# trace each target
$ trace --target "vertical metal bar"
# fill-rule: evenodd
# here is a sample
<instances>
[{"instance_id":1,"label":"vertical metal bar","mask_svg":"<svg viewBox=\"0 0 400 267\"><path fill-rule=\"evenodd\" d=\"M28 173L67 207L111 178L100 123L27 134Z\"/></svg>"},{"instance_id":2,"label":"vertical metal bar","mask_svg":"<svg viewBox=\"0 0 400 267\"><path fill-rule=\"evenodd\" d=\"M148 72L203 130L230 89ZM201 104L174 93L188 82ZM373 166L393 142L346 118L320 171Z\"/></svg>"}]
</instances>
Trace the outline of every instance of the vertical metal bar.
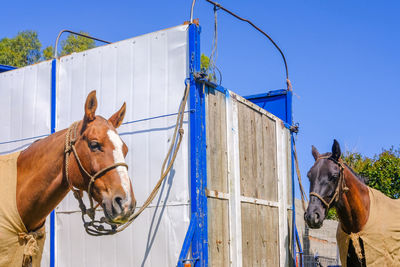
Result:
<instances>
[{"instance_id":1,"label":"vertical metal bar","mask_svg":"<svg viewBox=\"0 0 400 267\"><path fill-rule=\"evenodd\" d=\"M194 73L200 71L200 27L192 23L189 27L189 65L191 89L190 94L190 109L196 111L190 114L190 149L191 183L191 213L197 215L197 226L193 237L192 246L192 256L195 261L193 266L208 266L208 250L207 199L205 193L207 179L206 150L205 93L202 86L195 82Z\"/></svg>"},{"instance_id":2,"label":"vertical metal bar","mask_svg":"<svg viewBox=\"0 0 400 267\"><path fill-rule=\"evenodd\" d=\"M178 262L177 267L183 267L183 263L187 258L186 259L190 246L191 242L192 242L195 231L195 227L197 226L197 218L195 214L192 214L190 221L190 224L185 237L184 243L183 243L179 258Z\"/></svg>"},{"instance_id":3,"label":"vertical metal bar","mask_svg":"<svg viewBox=\"0 0 400 267\"><path fill-rule=\"evenodd\" d=\"M50 111L51 117L51 131L50 129L51 134L55 132L56 126L56 74L57 60L53 58L52 62L51 75L51 113ZM50 215L50 267L55 267L55 211L53 210Z\"/></svg>"},{"instance_id":4,"label":"vertical metal bar","mask_svg":"<svg viewBox=\"0 0 400 267\"><path fill-rule=\"evenodd\" d=\"M300 264L296 266L303 267L303 252L300 239L298 234L297 227L295 229L295 241L299 248L299 253L298 251ZM297 259L297 254L295 254L295 259Z\"/></svg>"}]
</instances>

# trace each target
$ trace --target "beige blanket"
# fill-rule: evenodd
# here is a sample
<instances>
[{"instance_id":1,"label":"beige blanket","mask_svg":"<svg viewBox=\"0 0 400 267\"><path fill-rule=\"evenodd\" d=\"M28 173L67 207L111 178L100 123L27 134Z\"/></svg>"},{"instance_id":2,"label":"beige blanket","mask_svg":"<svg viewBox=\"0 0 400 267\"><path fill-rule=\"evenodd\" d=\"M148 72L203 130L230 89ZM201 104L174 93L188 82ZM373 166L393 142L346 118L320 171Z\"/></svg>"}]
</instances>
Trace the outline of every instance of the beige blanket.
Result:
<instances>
[{"instance_id":1,"label":"beige blanket","mask_svg":"<svg viewBox=\"0 0 400 267\"><path fill-rule=\"evenodd\" d=\"M395 266L400 266L400 200L393 200L377 190L369 188L370 204L370 212L368 220L366 224L360 232L348 234L342 231L340 223L337 232L337 240L339 247L340 258L343 267L347 266L346 260L348 251L349 242L350 238L353 242L355 250L359 258L362 257L359 239L362 239L364 247L366 263L368 267L372 267L376 266L380 267Z\"/></svg>"},{"instance_id":2,"label":"beige blanket","mask_svg":"<svg viewBox=\"0 0 400 267\"><path fill-rule=\"evenodd\" d=\"M15 267L28 266L39 267L45 239L45 234L44 227L33 233L28 233L21 219L17 210L16 199L17 167L17 159L19 155L19 152L0 157L0 267Z\"/></svg>"}]
</instances>

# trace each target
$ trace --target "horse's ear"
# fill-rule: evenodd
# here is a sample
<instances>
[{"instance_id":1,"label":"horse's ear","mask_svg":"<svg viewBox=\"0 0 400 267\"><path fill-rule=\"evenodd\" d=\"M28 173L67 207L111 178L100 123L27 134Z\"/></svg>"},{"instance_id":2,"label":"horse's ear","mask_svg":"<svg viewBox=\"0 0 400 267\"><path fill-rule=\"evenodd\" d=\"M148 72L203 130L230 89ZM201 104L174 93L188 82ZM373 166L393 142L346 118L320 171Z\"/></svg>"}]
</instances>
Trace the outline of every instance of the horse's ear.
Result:
<instances>
[{"instance_id":1,"label":"horse's ear","mask_svg":"<svg viewBox=\"0 0 400 267\"><path fill-rule=\"evenodd\" d=\"M91 91L87 97L85 104L85 111L84 122L86 123L94 120L95 118L95 112L97 108L97 104L96 91L94 90L95 91Z\"/></svg>"},{"instance_id":2,"label":"horse's ear","mask_svg":"<svg viewBox=\"0 0 400 267\"><path fill-rule=\"evenodd\" d=\"M126 105L125 101L119 111L118 111L110 117L108 121L116 128L117 128L121 125L125 115L126 111Z\"/></svg>"},{"instance_id":3,"label":"horse's ear","mask_svg":"<svg viewBox=\"0 0 400 267\"><path fill-rule=\"evenodd\" d=\"M318 159L320 155L317 149L317 148L312 145L312 154L315 160L317 160Z\"/></svg>"},{"instance_id":4,"label":"horse's ear","mask_svg":"<svg viewBox=\"0 0 400 267\"><path fill-rule=\"evenodd\" d=\"M337 140L335 138L332 146L332 158L336 160L340 160L339 159L341 155L341 151L340 146Z\"/></svg>"}]
</instances>

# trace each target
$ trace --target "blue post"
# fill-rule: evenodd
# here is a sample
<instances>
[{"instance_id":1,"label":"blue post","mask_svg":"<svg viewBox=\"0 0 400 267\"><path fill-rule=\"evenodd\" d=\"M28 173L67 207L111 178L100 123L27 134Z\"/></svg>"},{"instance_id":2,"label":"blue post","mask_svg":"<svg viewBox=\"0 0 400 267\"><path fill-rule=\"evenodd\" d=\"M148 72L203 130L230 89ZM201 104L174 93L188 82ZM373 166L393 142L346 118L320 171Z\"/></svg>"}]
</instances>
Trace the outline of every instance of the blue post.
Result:
<instances>
[{"instance_id":1,"label":"blue post","mask_svg":"<svg viewBox=\"0 0 400 267\"><path fill-rule=\"evenodd\" d=\"M51 78L51 134L55 132L56 126L56 73L57 59L53 59L52 61ZM54 210L53 210L50 215L50 267L54 267L55 265L55 214Z\"/></svg>"},{"instance_id":2,"label":"blue post","mask_svg":"<svg viewBox=\"0 0 400 267\"><path fill-rule=\"evenodd\" d=\"M200 27L192 23L189 27L189 54L190 86L190 110L196 110L190 114L190 155L191 177L191 213L197 215L197 221L192 241L192 257L194 261L194 266L199 266L204 267L208 266L208 243L207 220L207 199L205 192L207 179L206 152L206 125L205 102L205 94L201 85L196 83L192 73L200 71Z\"/></svg>"}]
</instances>

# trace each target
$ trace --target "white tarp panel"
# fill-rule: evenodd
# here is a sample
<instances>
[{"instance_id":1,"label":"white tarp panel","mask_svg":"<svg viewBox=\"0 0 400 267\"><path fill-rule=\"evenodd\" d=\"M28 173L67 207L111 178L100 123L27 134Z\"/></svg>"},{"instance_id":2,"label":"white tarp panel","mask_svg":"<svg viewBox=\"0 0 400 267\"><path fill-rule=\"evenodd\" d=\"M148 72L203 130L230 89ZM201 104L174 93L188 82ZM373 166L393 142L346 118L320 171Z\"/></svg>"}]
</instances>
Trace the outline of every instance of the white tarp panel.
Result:
<instances>
[{"instance_id":1,"label":"white tarp panel","mask_svg":"<svg viewBox=\"0 0 400 267\"><path fill-rule=\"evenodd\" d=\"M141 36L61 58L57 66L57 131L66 128L73 122L83 118L84 102L88 93L93 90L97 90L98 106L97 114L109 118L126 100L127 108L125 121L134 121L167 114L176 113L184 91L184 81L187 76L187 68L188 41L187 26L182 25L177 27ZM126 230L114 236L100 237L91 237L84 232L77 202L70 193L56 210L56 266L63 266L175 266L177 261L190 219L189 198L189 168L188 157L189 149L188 114L185 115L185 135L173 169L165 184L160 189L161 195L157 196L150 207ZM150 193L159 178L161 165L172 137L176 116L169 116L120 126L118 131L129 149L127 161L135 195L139 207Z\"/></svg>"},{"instance_id":2,"label":"white tarp panel","mask_svg":"<svg viewBox=\"0 0 400 267\"><path fill-rule=\"evenodd\" d=\"M51 61L47 61L41 63L10 71L0 73L0 105L1 109L0 122L0 143L8 142L7 144L0 144L0 154L6 154L24 149L30 145L36 139L32 139L16 142L10 142L11 141L45 135L50 133L50 117ZM49 239L46 240L42 262L42 266L49 266ZM49 234L48 222L46 225L46 232Z\"/></svg>"}]
</instances>

